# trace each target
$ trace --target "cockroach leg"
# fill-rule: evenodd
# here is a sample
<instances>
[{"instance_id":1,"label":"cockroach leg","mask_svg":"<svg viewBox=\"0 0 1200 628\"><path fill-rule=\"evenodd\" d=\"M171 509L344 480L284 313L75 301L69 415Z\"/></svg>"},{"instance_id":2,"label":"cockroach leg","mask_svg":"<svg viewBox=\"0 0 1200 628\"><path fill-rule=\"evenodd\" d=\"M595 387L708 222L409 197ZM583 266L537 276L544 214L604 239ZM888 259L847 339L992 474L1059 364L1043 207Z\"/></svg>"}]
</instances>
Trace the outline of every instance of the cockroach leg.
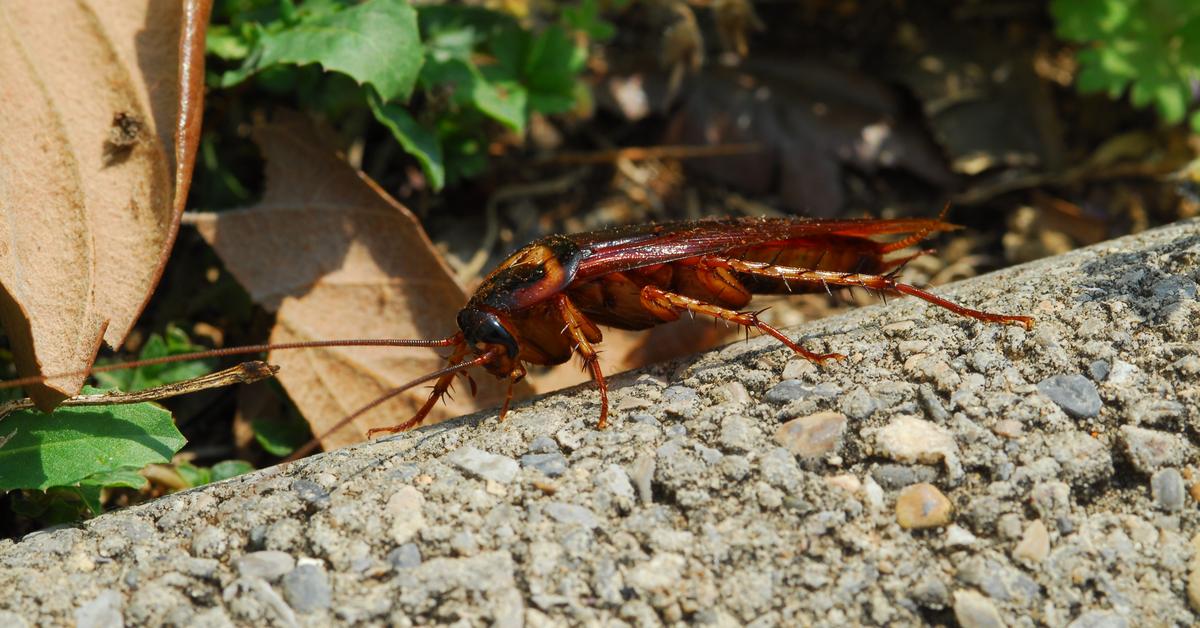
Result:
<instances>
[{"instance_id":1,"label":"cockroach leg","mask_svg":"<svg viewBox=\"0 0 1200 628\"><path fill-rule=\"evenodd\" d=\"M437 402L447 395L449 389L452 384L457 372L450 372L438 378L429 397L419 410L409 420L397 425L370 429L367 433L368 439L380 434L394 434L412 429L420 425L435 406ZM448 359L449 365L458 365L472 351L468 343L464 342L457 346L454 352Z\"/></svg>"},{"instance_id":2,"label":"cockroach leg","mask_svg":"<svg viewBox=\"0 0 1200 628\"><path fill-rule=\"evenodd\" d=\"M583 327L586 319L565 294L560 294L556 296L558 310L566 324L566 332L576 344L575 349L583 359L586 368L590 370L592 377L598 385L601 405L598 429L606 429L609 406L607 384L600 366L597 352ZM594 331L594 325L587 321Z\"/></svg>"},{"instance_id":3,"label":"cockroach leg","mask_svg":"<svg viewBox=\"0 0 1200 628\"><path fill-rule=\"evenodd\" d=\"M997 314L969 308L953 302L911 285L898 282L891 275L882 275L820 271L726 258L706 257L703 262L714 267L727 268L736 272L780 279L785 278L806 282L823 283L839 286L860 287L871 290L888 291L914 296L963 316L989 322L1021 325L1027 330L1033 327L1034 318L1026 316Z\"/></svg>"},{"instance_id":4,"label":"cockroach leg","mask_svg":"<svg viewBox=\"0 0 1200 628\"><path fill-rule=\"evenodd\" d=\"M510 375L508 379L508 384L506 392L506 396L498 416L498 421L504 421L510 406L513 396L514 386L524 378L526 374L526 370L523 364L518 363L516 366L517 370Z\"/></svg>"},{"instance_id":5,"label":"cockroach leg","mask_svg":"<svg viewBox=\"0 0 1200 628\"><path fill-rule=\"evenodd\" d=\"M895 259L883 262L880 272L889 275L896 272L901 269L909 263L914 260L925 255L935 254L936 250L931 248L929 249L924 249L915 253Z\"/></svg>"},{"instance_id":6,"label":"cockroach leg","mask_svg":"<svg viewBox=\"0 0 1200 628\"><path fill-rule=\"evenodd\" d=\"M944 221L951 206L947 201L935 222L930 221L923 227L915 231L908 236L896 241L881 245L878 254L882 255L916 245L935 232L956 229L960 227L947 225ZM924 251L912 257L915 257L929 252Z\"/></svg>"},{"instance_id":7,"label":"cockroach leg","mask_svg":"<svg viewBox=\"0 0 1200 628\"><path fill-rule=\"evenodd\" d=\"M738 312L682 295L665 291L655 286L650 285L643 288L641 294L643 306L666 321L678 319L680 311L696 312L747 327L753 327L777 339L791 349L805 358L818 363L828 360L839 360L846 357L838 353L818 354L810 351L793 341L777 329L760 320L755 312Z\"/></svg>"}]
</instances>

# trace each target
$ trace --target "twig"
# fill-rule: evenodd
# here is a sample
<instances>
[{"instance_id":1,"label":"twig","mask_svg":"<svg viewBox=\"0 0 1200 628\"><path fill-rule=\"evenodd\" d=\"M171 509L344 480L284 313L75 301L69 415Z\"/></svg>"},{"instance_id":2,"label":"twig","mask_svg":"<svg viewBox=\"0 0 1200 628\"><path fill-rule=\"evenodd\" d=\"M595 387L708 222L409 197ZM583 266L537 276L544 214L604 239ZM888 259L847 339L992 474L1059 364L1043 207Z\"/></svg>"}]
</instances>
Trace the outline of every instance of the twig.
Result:
<instances>
[{"instance_id":1,"label":"twig","mask_svg":"<svg viewBox=\"0 0 1200 628\"><path fill-rule=\"evenodd\" d=\"M248 361L226 369L179 382L167 384L135 392L108 391L103 393L82 395L71 397L61 402L59 406L99 406L117 404L128 404L159 400L207 389L239 384L251 383L273 377L280 367L261 361ZM0 404L0 419L12 412L34 408L36 404L29 397Z\"/></svg>"}]
</instances>

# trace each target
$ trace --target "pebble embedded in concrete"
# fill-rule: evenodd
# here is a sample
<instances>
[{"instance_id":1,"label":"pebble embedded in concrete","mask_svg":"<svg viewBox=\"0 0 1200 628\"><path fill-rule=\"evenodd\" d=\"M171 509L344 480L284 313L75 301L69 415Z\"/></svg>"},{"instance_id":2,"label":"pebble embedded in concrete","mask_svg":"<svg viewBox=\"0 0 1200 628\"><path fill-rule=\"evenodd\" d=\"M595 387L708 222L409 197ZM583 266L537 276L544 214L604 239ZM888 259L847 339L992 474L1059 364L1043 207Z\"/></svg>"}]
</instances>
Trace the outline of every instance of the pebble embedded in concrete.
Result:
<instances>
[{"instance_id":1,"label":"pebble embedded in concrete","mask_svg":"<svg viewBox=\"0 0 1200 628\"><path fill-rule=\"evenodd\" d=\"M391 539L398 544L404 544L425 527L426 523L423 510L425 502L425 498L419 490L412 486L403 486L390 496L384 510L392 517L391 532Z\"/></svg>"},{"instance_id":2,"label":"pebble embedded in concrete","mask_svg":"<svg viewBox=\"0 0 1200 628\"><path fill-rule=\"evenodd\" d=\"M419 547L414 543L407 543L392 550L387 556L388 563L395 569L410 569L419 566L422 561Z\"/></svg>"},{"instance_id":3,"label":"pebble embedded in concrete","mask_svg":"<svg viewBox=\"0 0 1200 628\"><path fill-rule=\"evenodd\" d=\"M954 617L963 628L1003 628L1005 624L993 602L989 598L974 591L965 590L954 592Z\"/></svg>"},{"instance_id":4,"label":"pebble embedded in concrete","mask_svg":"<svg viewBox=\"0 0 1200 628\"><path fill-rule=\"evenodd\" d=\"M528 449L529 453L540 454L555 453L559 452L558 444L548 435L543 434L534 438L530 443Z\"/></svg>"},{"instance_id":5,"label":"pebble embedded in concrete","mask_svg":"<svg viewBox=\"0 0 1200 628\"><path fill-rule=\"evenodd\" d=\"M548 477L558 477L567 471L568 464L567 459L557 451L547 453L533 453L522 456L520 460L520 464L525 467L536 469Z\"/></svg>"},{"instance_id":6,"label":"pebble embedded in concrete","mask_svg":"<svg viewBox=\"0 0 1200 628\"><path fill-rule=\"evenodd\" d=\"M284 576L281 584L285 598L290 606L299 613L307 613L328 608L332 602L332 592L327 573L323 565L318 562L303 563Z\"/></svg>"},{"instance_id":7,"label":"pebble embedded in concrete","mask_svg":"<svg viewBox=\"0 0 1200 628\"><path fill-rule=\"evenodd\" d=\"M562 502L552 502L544 505L544 511L552 518L560 523L579 525L589 529L598 527L602 524L596 514L586 507Z\"/></svg>"},{"instance_id":8,"label":"pebble embedded in concrete","mask_svg":"<svg viewBox=\"0 0 1200 628\"><path fill-rule=\"evenodd\" d=\"M1181 464L1189 448L1187 441L1180 436L1162 431L1127 425L1120 428L1120 436L1125 452L1135 468L1143 473L1150 474L1165 466L1176 466Z\"/></svg>"},{"instance_id":9,"label":"pebble embedded in concrete","mask_svg":"<svg viewBox=\"0 0 1200 628\"><path fill-rule=\"evenodd\" d=\"M723 450L732 453L743 453L751 450L755 445L758 437L757 430L745 417L735 414L725 418L722 422L718 438L718 443Z\"/></svg>"},{"instance_id":10,"label":"pebble embedded in concrete","mask_svg":"<svg viewBox=\"0 0 1200 628\"><path fill-rule=\"evenodd\" d=\"M944 526L951 521L953 513L952 504L946 496L932 484L923 483L910 486L900 491L896 505L896 519L902 528L919 530Z\"/></svg>"},{"instance_id":11,"label":"pebble embedded in concrete","mask_svg":"<svg viewBox=\"0 0 1200 628\"><path fill-rule=\"evenodd\" d=\"M77 628L104 628L125 625L122 610L124 603L124 598L119 592L112 589L104 589L96 597L79 607L76 611L74 617ZM23 621L14 621L12 625L24 623Z\"/></svg>"},{"instance_id":12,"label":"pebble embedded in concrete","mask_svg":"<svg viewBox=\"0 0 1200 628\"><path fill-rule=\"evenodd\" d=\"M847 423L847 416L837 412L822 412L789 420L779 427L775 434L774 441L797 455L806 458L815 458L836 451L841 442Z\"/></svg>"},{"instance_id":13,"label":"pebble embedded in concrete","mask_svg":"<svg viewBox=\"0 0 1200 628\"><path fill-rule=\"evenodd\" d=\"M1185 501L1186 490L1182 476L1176 468L1167 468L1155 472L1151 479L1151 493L1156 506L1166 512L1177 512L1183 509Z\"/></svg>"},{"instance_id":14,"label":"pebble embedded in concrete","mask_svg":"<svg viewBox=\"0 0 1200 628\"><path fill-rule=\"evenodd\" d=\"M509 457L486 452L472 446L464 446L452 452L446 456L447 461L468 473L485 480L489 480L505 484L511 483L515 478L519 470L519 465L517 461Z\"/></svg>"},{"instance_id":15,"label":"pebble embedded in concrete","mask_svg":"<svg viewBox=\"0 0 1200 628\"><path fill-rule=\"evenodd\" d=\"M906 415L895 419L877 432L875 437L880 453L898 462L934 464L940 462L944 463L951 477L961 476L962 471L957 444L953 434L946 428L915 417Z\"/></svg>"},{"instance_id":16,"label":"pebble embedded in concrete","mask_svg":"<svg viewBox=\"0 0 1200 628\"><path fill-rule=\"evenodd\" d=\"M295 560L291 555L285 552L269 550L246 553L237 558L234 562L239 575L245 577L255 577L270 581L276 580L291 571L295 565Z\"/></svg>"},{"instance_id":17,"label":"pebble embedded in concrete","mask_svg":"<svg viewBox=\"0 0 1200 628\"><path fill-rule=\"evenodd\" d=\"M1078 419L1089 418L1097 416L1103 406L1103 402L1094 383L1082 375L1075 373L1054 375L1041 381L1037 385L1038 391L1050 398L1069 415Z\"/></svg>"},{"instance_id":18,"label":"pebble embedded in concrete","mask_svg":"<svg viewBox=\"0 0 1200 628\"><path fill-rule=\"evenodd\" d=\"M1045 524L1040 519L1032 522L1026 527L1022 539L1013 550L1013 557L1029 564L1039 564L1045 560L1049 553L1050 547L1049 533Z\"/></svg>"}]
</instances>

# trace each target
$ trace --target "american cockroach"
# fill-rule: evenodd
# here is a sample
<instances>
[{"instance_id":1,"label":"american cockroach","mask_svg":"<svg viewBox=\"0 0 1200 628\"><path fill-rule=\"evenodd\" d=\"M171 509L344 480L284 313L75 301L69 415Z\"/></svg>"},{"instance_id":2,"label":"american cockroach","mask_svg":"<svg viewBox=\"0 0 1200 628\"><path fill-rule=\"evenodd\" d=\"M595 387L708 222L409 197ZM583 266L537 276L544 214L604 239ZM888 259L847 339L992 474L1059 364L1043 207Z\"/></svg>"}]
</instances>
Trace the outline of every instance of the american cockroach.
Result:
<instances>
[{"instance_id":1,"label":"american cockroach","mask_svg":"<svg viewBox=\"0 0 1200 628\"><path fill-rule=\"evenodd\" d=\"M526 364L558 365L578 354L598 386L600 404L597 428L606 428L609 411L607 383L599 365L596 346L602 341L601 325L628 330L642 330L676 320L685 312L724 320L771 335L804 358L818 363L845 357L838 353L814 353L745 309L754 294L807 293L849 287L911 295L967 317L988 322L1017 324L1031 329L1032 317L998 314L968 308L894 279L897 270L916 255L890 256L936 233L959 228L940 219L871 219L731 218L622 227L570 235L550 235L521 248L490 272L457 316L459 332L438 340L338 340L229 348L125 364L130 366L285 349L357 345L451 347L448 366L397 388L340 421L330 433L390 398L426 381L436 381L428 399L413 417L396 426L371 430L368 435L403 431L420 425L459 374L476 366L509 382L509 394L499 414L502 420L511 400L512 386L526 375ZM43 380L37 377L5 382L7 387ZM896 236L894 241L877 241L877 236ZM314 442L293 456L311 452Z\"/></svg>"}]
</instances>

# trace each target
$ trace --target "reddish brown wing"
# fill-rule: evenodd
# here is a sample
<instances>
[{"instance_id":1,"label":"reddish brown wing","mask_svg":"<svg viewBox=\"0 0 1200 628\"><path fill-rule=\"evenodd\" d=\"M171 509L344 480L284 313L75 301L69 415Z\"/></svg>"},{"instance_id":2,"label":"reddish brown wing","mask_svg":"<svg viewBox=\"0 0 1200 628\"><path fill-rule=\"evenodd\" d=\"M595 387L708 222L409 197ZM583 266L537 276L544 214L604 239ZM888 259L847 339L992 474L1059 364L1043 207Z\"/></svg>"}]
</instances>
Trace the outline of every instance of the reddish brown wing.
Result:
<instances>
[{"instance_id":1,"label":"reddish brown wing","mask_svg":"<svg viewBox=\"0 0 1200 628\"><path fill-rule=\"evenodd\" d=\"M566 236L578 246L589 251L579 265L573 281L584 281L606 274L739 248L772 245L785 245L790 241L826 236L847 236L860 237L954 230L955 225L934 219L862 219L840 220L772 218L766 219L742 218L683 222L618 228Z\"/></svg>"}]
</instances>

